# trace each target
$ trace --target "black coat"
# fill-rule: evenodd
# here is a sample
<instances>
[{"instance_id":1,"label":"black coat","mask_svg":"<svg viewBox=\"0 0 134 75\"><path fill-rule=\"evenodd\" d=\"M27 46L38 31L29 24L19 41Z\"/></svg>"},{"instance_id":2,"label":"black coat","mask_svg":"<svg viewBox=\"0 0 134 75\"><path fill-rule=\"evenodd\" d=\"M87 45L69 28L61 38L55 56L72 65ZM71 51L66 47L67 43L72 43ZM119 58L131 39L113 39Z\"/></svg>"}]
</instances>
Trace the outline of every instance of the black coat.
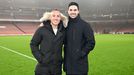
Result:
<instances>
[{"instance_id":1,"label":"black coat","mask_svg":"<svg viewBox=\"0 0 134 75\"><path fill-rule=\"evenodd\" d=\"M64 71L69 74L76 74L87 73L88 71L88 55L91 50L93 50L93 49L95 45L95 41L93 31L90 26L91 25L81 19L80 16L78 16L74 19L69 18L68 26L66 30L64 50Z\"/></svg>"},{"instance_id":2,"label":"black coat","mask_svg":"<svg viewBox=\"0 0 134 75\"><path fill-rule=\"evenodd\" d=\"M32 52L33 56L37 59L38 63L36 67L36 70L34 71L41 73L43 73L43 70L44 72L46 67L52 68L52 72L55 73L61 71L62 59L62 48L63 42L65 35L65 27L64 29L63 24L61 21L58 27L58 31L56 35L54 33L50 24L50 21L45 21L43 22L44 26L38 28L33 37L31 41L30 45Z\"/></svg>"}]
</instances>

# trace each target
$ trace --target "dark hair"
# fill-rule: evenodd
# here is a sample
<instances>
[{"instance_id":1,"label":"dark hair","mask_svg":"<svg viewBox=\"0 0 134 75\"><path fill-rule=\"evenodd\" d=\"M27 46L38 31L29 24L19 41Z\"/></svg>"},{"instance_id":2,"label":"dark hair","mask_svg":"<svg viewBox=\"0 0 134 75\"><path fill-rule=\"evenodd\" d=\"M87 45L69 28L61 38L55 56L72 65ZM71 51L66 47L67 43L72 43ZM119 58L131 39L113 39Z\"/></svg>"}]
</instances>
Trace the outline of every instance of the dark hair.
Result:
<instances>
[{"instance_id":1,"label":"dark hair","mask_svg":"<svg viewBox=\"0 0 134 75\"><path fill-rule=\"evenodd\" d=\"M79 11L79 7L78 3L74 2L70 2L68 6L68 8L73 5L77 6L77 7Z\"/></svg>"}]
</instances>

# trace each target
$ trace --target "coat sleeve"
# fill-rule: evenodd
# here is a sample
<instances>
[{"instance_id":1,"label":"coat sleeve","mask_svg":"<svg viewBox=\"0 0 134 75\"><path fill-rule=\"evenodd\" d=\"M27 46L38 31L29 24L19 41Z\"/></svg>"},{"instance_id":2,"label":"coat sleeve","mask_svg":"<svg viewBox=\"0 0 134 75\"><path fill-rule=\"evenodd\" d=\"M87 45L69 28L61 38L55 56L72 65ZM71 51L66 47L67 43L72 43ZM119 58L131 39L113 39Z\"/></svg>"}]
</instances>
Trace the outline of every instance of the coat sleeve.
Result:
<instances>
[{"instance_id":1,"label":"coat sleeve","mask_svg":"<svg viewBox=\"0 0 134 75\"><path fill-rule=\"evenodd\" d=\"M41 42L42 37L41 36L40 28L38 29L37 30L33 36L32 39L30 43L30 47L33 55L40 64L42 59L41 56L42 58L42 56L39 49L39 46Z\"/></svg>"},{"instance_id":2,"label":"coat sleeve","mask_svg":"<svg viewBox=\"0 0 134 75\"><path fill-rule=\"evenodd\" d=\"M95 40L93 31L91 27L90 28L90 24L86 24L85 28L84 29L84 37L85 41L84 45L82 49L82 56L83 56L87 55L90 51L94 49L95 45Z\"/></svg>"}]
</instances>

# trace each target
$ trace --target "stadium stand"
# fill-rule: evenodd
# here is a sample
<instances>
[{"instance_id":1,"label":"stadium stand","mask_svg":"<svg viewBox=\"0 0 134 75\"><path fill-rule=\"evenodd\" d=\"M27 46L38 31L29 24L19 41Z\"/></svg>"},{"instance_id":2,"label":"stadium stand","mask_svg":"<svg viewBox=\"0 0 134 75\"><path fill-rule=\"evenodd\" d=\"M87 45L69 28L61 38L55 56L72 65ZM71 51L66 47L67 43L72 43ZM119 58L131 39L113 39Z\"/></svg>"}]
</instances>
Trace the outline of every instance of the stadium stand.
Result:
<instances>
[{"instance_id":1,"label":"stadium stand","mask_svg":"<svg viewBox=\"0 0 134 75\"><path fill-rule=\"evenodd\" d=\"M7 34L21 34L23 33L10 22L3 22L1 23L0 21L0 34L4 34L2 35Z\"/></svg>"},{"instance_id":2,"label":"stadium stand","mask_svg":"<svg viewBox=\"0 0 134 75\"><path fill-rule=\"evenodd\" d=\"M66 6L68 5L69 1L65 0L59 0L53 1L45 0L39 0L35 1L31 0L26 1L16 0L0 0L0 35L7 34L18 34L22 35L26 34L33 34L34 32L38 27L40 22L39 21L44 12L49 11L54 8L58 8L62 13L67 15L66 10ZM91 0L87 1L83 1L79 0L75 2L78 2L80 5L81 13L81 17L88 22L90 22L92 27L95 32L96 33L101 34L105 33L104 34L110 33L112 34L125 33L134 33L134 1L132 0L126 1L128 0L115 0L117 1L111 0L106 0L104 4L102 3L91 2ZM103 3L104 0L102 0ZM51 6L50 4L51 2ZM8 6L5 6L6 5Z\"/></svg>"},{"instance_id":3,"label":"stadium stand","mask_svg":"<svg viewBox=\"0 0 134 75\"><path fill-rule=\"evenodd\" d=\"M13 23L15 22L0 22L0 35L29 35L33 34L38 27L39 25L39 23L26 23L28 22L24 23L20 22L16 23L17 22Z\"/></svg>"},{"instance_id":4,"label":"stadium stand","mask_svg":"<svg viewBox=\"0 0 134 75\"><path fill-rule=\"evenodd\" d=\"M39 24L40 23L15 23L16 27L17 27L25 34L30 34L34 33L34 31L38 28Z\"/></svg>"}]
</instances>

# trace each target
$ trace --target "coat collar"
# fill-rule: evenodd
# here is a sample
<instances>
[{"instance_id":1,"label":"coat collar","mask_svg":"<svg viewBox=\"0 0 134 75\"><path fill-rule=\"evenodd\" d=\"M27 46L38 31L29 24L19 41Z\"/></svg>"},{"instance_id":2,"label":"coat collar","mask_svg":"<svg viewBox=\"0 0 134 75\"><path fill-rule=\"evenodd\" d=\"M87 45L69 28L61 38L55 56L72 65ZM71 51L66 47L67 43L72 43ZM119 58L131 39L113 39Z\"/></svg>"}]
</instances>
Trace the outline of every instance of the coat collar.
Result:
<instances>
[{"instance_id":1,"label":"coat collar","mask_svg":"<svg viewBox=\"0 0 134 75\"><path fill-rule=\"evenodd\" d=\"M69 15L69 22L74 22L74 23L79 21L80 19L80 15L78 14L79 15L75 18L71 18Z\"/></svg>"},{"instance_id":2,"label":"coat collar","mask_svg":"<svg viewBox=\"0 0 134 75\"><path fill-rule=\"evenodd\" d=\"M45 27L54 34L52 27L50 23L50 20L46 20L48 21L43 21L43 23L44 27ZM58 32L57 33L62 31L64 29L63 24L63 22L61 20L58 26Z\"/></svg>"}]
</instances>

